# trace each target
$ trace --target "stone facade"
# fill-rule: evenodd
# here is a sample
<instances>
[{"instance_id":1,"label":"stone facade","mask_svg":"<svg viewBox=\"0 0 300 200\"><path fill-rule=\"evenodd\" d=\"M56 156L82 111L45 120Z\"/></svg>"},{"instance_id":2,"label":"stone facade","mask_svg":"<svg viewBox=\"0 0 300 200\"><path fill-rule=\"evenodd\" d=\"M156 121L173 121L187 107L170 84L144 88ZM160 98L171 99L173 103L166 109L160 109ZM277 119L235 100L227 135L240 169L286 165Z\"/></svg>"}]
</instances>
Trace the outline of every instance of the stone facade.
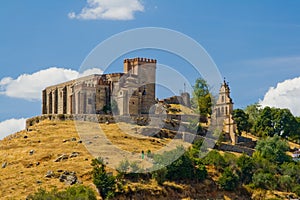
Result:
<instances>
[{"instance_id":1,"label":"stone facade","mask_svg":"<svg viewBox=\"0 0 300 200\"><path fill-rule=\"evenodd\" d=\"M227 84L225 80L224 81L219 91L219 97L216 103L214 111L214 116L216 119L217 123L223 123L223 132L229 134L231 139L232 144L234 144L237 142L236 131L236 124L233 119L232 115L233 109L233 102L230 96L230 89L228 83Z\"/></svg>"},{"instance_id":2,"label":"stone facade","mask_svg":"<svg viewBox=\"0 0 300 200\"><path fill-rule=\"evenodd\" d=\"M156 61L155 59L137 58L132 59L124 59L124 73L101 74L103 75L96 74L48 87L42 91L42 114L99 114L111 112L120 115L131 115L135 116L141 114L147 114L152 106L156 103L155 98Z\"/></svg>"},{"instance_id":3,"label":"stone facade","mask_svg":"<svg viewBox=\"0 0 300 200\"><path fill-rule=\"evenodd\" d=\"M160 100L161 103L172 104L180 104L186 106L190 108L191 107L190 98L190 94L186 92L182 92L180 96L174 96L164 99Z\"/></svg>"}]
</instances>

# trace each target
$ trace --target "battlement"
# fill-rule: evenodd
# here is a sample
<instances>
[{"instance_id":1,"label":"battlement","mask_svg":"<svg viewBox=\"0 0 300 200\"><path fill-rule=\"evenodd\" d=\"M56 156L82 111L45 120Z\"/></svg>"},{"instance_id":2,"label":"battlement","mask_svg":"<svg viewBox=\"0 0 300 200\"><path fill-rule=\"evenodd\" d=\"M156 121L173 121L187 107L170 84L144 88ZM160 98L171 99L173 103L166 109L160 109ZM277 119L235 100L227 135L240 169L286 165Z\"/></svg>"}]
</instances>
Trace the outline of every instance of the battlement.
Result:
<instances>
[{"instance_id":1,"label":"battlement","mask_svg":"<svg viewBox=\"0 0 300 200\"><path fill-rule=\"evenodd\" d=\"M124 63L138 62L151 63L155 63L158 61L156 59L142 58L137 57L137 58L128 59L124 59Z\"/></svg>"}]
</instances>

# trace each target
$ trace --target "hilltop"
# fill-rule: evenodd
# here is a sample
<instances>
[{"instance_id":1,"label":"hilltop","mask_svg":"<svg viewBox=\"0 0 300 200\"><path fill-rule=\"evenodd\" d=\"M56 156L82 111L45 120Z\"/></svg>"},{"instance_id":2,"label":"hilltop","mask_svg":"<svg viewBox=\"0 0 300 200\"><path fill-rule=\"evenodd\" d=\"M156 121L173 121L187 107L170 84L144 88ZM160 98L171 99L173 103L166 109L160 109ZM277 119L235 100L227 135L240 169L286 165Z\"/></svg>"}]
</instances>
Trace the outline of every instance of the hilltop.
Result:
<instances>
[{"instance_id":1,"label":"hilltop","mask_svg":"<svg viewBox=\"0 0 300 200\"><path fill-rule=\"evenodd\" d=\"M70 182L82 184L92 188L96 191L92 181L92 170L91 161L94 158L85 146L84 140L83 136L79 137L74 121L70 120L43 120L28 129L11 135L0 141L0 164L2 164L0 176L0 196L5 199L24 199L26 196L35 192L40 188L44 188L48 190L55 187L59 190L66 188L70 186ZM117 197L120 199L128 199L129 195L138 198L142 197L148 199L189 199L193 198L204 199L247 199L251 198L251 192L242 187L231 192L220 189L217 183L220 173L212 166L207 165L206 168L208 172L207 178L202 182L184 181L178 182L166 181L163 185L159 185L152 179L146 181L140 180L139 182L127 180L125 194ZM106 136L115 146L136 156L136 161L141 165L147 165L147 161L140 159L139 157L141 149L150 150L154 153L171 142L175 144L170 149L178 145L188 146L190 145L179 140L173 140L166 138L158 138L143 136L127 135L118 128L118 124L113 123L109 124L99 124L88 122L83 127L89 128L99 126L105 130ZM90 135L90 140L91 146L96 140L101 141L101 136L92 140L94 136ZM285 196L289 193L281 193L275 192L277 196ZM60 178L65 174L70 175L71 178L64 179ZM231 155L220 151L222 155ZM107 158L107 162L114 162L114 161ZM270 196L270 191L263 194ZM115 174L113 169L108 170ZM126 128L126 123L121 125ZM119 157L119 161L125 158Z\"/></svg>"}]
</instances>

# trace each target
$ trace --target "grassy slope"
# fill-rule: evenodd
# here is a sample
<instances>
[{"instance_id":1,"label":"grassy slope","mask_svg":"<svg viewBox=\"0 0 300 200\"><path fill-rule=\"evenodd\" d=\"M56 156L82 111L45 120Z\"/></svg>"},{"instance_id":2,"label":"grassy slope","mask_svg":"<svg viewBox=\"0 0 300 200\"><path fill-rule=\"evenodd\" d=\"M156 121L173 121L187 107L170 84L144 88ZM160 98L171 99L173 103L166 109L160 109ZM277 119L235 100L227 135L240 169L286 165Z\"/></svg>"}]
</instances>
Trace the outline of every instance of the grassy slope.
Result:
<instances>
[{"instance_id":1,"label":"grassy slope","mask_svg":"<svg viewBox=\"0 0 300 200\"><path fill-rule=\"evenodd\" d=\"M46 173L50 170L59 175L58 170L62 170L75 171L80 180L86 185L93 186L90 173L92 169L90 164L93 157L85 147L83 143L77 143L81 139L87 139L88 135L82 134L78 135L73 121L50 121L46 120L31 127L29 132L23 131L10 136L0 141L0 164L7 162L8 164L6 168L0 168L0 197L11 198L24 198L29 194L36 191L40 187L49 189L55 187L61 189L69 186L59 182L58 178L45 178ZM166 139L157 139L142 137L134 137L126 134L119 130L116 124L109 125L101 125L103 130L105 130L106 136L114 145L123 150L129 152L139 154L139 150L145 146L153 152L170 142ZM73 152L80 152L79 156L59 162L53 162L61 153L69 155ZM78 128L87 129L86 133L96 134L91 129L92 123L86 123ZM29 152L32 150L36 151L31 156ZM119 161L125 158L119 157L118 160ZM72 138L76 138L76 141L71 141ZM43 182L39 185L37 181ZM37 161L41 164L36 165Z\"/></svg>"},{"instance_id":2,"label":"grassy slope","mask_svg":"<svg viewBox=\"0 0 300 200\"><path fill-rule=\"evenodd\" d=\"M101 145L107 155L116 153L106 149L114 146L133 155L140 165L147 166L146 160L142 161L139 156L141 149L147 150L149 149L153 152L157 152L168 144L168 150L179 144L187 145L178 141L145 137L134 134L134 127L121 123L122 131L117 124L101 125L102 130L104 130L105 135L99 134L99 126L92 123L85 123L76 129L73 121L49 121L45 120L31 127L29 132L22 131L6 138L0 141L0 164L7 162L6 168L0 168L0 199L23 199L29 194L34 192L40 187L48 189L55 187L62 189L68 187L65 183L61 183L57 178L46 178L45 175L50 170L59 175L58 170L62 170L75 171L79 179L84 184L94 188L90 173L92 169L90 165L92 157L93 146L99 149ZM149 199L157 199L157 195L161 195L160 198L166 195L166 199L174 199L192 197L196 194L200 194L200 197L224 199L246 199L250 198L239 193L241 191L229 192L225 192L218 189L215 181L219 176L213 168L208 166L209 177L202 183L178 183L166 182L163 186L159 186L153 181L147 182L129 183L126 187L133 191L137 191L138 195L143 195ZM59 162L53 162L61 154L70 154L73 152L80 152L79 156ZM77 143L80 139L84 141L93 141L88 151L83 143ZM104 136L111 142L108 146L102 145ZM125 158L121 155L114 160L107 160L107 162L113 162L121 160ZM123 195L118 198L127 199L129 196ZM80 137L76 131L82 128ZM29 154L30 150L34 150L33 156ZM71 141L71 138L76 138L76 141ZM100 137L94 138L96 133ZM41 184L36 182L41 180ZM37 161L41 164L36 165ZM136 196L137 199L142 196ZM130 134L125 133L130 132Z\"/></svg>"}]
</instances>

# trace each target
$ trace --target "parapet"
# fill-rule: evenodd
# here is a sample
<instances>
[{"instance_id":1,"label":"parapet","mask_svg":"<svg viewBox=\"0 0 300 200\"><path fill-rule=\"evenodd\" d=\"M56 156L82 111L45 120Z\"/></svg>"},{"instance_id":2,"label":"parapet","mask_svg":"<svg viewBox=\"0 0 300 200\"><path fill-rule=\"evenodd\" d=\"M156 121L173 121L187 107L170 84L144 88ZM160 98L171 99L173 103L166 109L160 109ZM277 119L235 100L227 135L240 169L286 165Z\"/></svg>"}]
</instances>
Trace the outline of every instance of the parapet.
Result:
<instances>
[{"instance_id":1,"label":"parapet","mask_svg":"<svg viewBox=\"0 0 300 200\"><path fill-rule=\"evenodd\" d=\"M128 59L124 59L124 63L137 62L151 63L155 63L158 61L156 59L142 58L137 57L137 58Z\"/></svg>"}]
</instances>

